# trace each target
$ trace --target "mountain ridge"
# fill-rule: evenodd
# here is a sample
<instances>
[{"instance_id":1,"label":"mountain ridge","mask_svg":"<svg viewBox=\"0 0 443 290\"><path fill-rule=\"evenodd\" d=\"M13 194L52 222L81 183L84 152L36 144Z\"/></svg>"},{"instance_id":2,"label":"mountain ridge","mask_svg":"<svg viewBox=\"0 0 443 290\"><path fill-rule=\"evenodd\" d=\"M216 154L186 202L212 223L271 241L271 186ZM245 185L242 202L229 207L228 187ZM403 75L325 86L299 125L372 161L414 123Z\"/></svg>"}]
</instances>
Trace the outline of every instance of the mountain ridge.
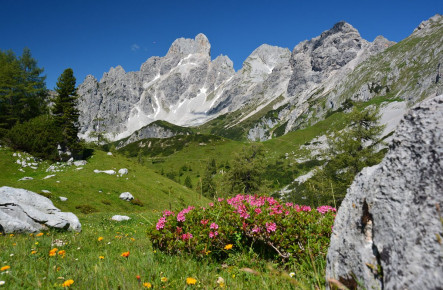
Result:
<instances>
[{"instance_id":1,"label":"mountain ridge","mask_svg":"<svg viewBox=\"0 0 443 290\"><path fill-rule=\"evenodd\" d=\"M112 139L116 140L127 137L139 129L157 120L163 120L179 126L204 128L205 124L225 114L236 112L230 115L220 130L234 128L248 120L262 110L275 111L272 120L265 116L249 124L240 137L255 141L262 141L272 138L275 129L284 134L298 128L308 121L316 122L329 110L335 110L344 100L344 94L356 98L356 93L364 94L366 99L380 94L379 88L374 95L373 88L383 85L376 80L372 89L368 81L350 93L344 86L356 68L396 44L379 35L371 42L363 39L355 28L342 20L318 36L297 44L292 51L280 47L263 44L253 51L244 62L241 69L235 73L232 62L227 56L221 55L212 60L210 54L211 46L206 36L200 33L193 39L180 38L173 42L165 57L152 57L142 64L139 71L126 73L122 67L111 68L99 81L92 76L87 76L79 88L81 137L88 138L89 133L96 131L106 132ZM442 25L441 16L437 15L426 22L422 22L421 34L432 33L432 26ZM437 58L442 51L437 49ZM374 67L375 75L379 68ZM385 86L385 95L389 89Z\"/></svg>"}]
</instances>

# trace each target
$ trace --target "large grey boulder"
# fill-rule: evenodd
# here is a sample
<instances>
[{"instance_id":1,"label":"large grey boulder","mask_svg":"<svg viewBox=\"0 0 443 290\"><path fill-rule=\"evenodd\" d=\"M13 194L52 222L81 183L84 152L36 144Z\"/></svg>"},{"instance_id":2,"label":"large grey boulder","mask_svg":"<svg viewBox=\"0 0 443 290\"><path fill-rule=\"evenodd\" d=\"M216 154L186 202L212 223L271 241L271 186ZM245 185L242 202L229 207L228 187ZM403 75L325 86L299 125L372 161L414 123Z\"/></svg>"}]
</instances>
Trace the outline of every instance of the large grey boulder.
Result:
<instances>
[{"instance_id":1,"label":"large grey boulder","mask_svg":"<svg viewBox=\"0 0 443 290\"><path fill-rule=\"evenodd\" d=\"M350 188L337 214L327 258L326 279L336 279L350 288L383 289L440 289L443 284L443 226L442 222L443 210L443 94L425 101L411 109L401 122L395 134L388 153L379 165L364 169L356 178Z\"/></svg>"},{"instance_id":2,"label":"large grey boulder","mask_svg":"<svg viewBox=\"0 0 443 290\"><path fill-rule=\"evenodd\" d=\"M35 232L50 228L54 228L80 232L81 230L81 225L77 217L73 213L67 212L62 212L53 205L52 201L45 197L28 190L4 186L0 188L0 226L6 233L23 232Z\"/></svg>"}]
</instances>

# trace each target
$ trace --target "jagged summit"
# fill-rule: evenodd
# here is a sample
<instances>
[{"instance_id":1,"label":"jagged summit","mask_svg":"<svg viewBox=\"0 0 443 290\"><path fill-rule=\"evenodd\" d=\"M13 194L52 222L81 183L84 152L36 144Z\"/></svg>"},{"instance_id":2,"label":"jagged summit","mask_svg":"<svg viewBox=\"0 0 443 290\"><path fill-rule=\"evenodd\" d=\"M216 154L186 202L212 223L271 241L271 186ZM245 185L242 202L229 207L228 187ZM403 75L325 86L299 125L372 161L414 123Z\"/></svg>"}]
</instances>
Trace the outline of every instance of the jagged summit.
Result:
<instances>
[{"instance_id":1,"label":"jagged summit","mask_svg":"<svg viewBox=\"0 0 443 290\"><path fill-rule=\"evenodd\" d=\"M167 55L174 55L185 56L191 54L199 53L204 54L210 56L210 50L211 46L208 39L204 34L200 33L194 39L190 39L180 38L174 41L168 51Z\"/></svg>"},{"instance_id":2,"label":"jagged summit","mask_svg":"<svg viewBox=\"0 0 443 290\"><path fill-rule=\"evenodd\" d=\"M426 33L426 31L432 28L432 26L442 25L443 23L443 16L439 14L437 14L435 15L429 19L421 22L415 29L413 32L414 34L418 33L419 34Z\"/></svg>"},{"instance_id":3,"label":"jagged summit","mask_svg":"<svg viewBox=\"0 0 443 290\"><path fill-rule=\"evenodd\" d=\"M218 133L230 130L251 140L265 140L296 129L308 122L321 120L327 110L334 110L347 98L358 100L367 100L377 95L380 90L393 92L392 81L411 74L401 73L412 65L417 66L416 61L410 62L418 56L428 55L419 66L427 66L441 58L441 48L432 42L441 38L442 17L437 15L420 25L418 30L406 40L431 33L433 37L405 55L401 54L408 49L391 49L384 51L395 44L380 35L371 42L362 38L358 31L349 23L341 21L319 35L296 45L293 50L265 44L254 50L245 60L241 69L235 73L232 62L227 56L221 55L211 61L210 52L211 46L206 36L200 33L193 39L180 38L173 42L167 54L162 57L152 57L142 64L139 71L126 73L119 65L105 74L100 82L88 76L79 87L81 136L86 138L91 131L102 130L110 133L109 137L115 140L129 136L135 131L157 120L163 120L179 126L198 126L227 113L232 112L214 123ZM425 94L440 80L440 73L436 67L429 69L417 79L406 83L416 87L420 82L420 95ZM395 94L408 95L411 88L402 86L395 89ZM353 73L371 60L377 60L377 65ZM393 61L382 62L386 52ZM425 76L433 74L432 82ZM384 52L382 57L371 57ZM407 48L418 43L413 41ZM207 125L213 130L213 125Z\"/></svg>"}]
</instances>

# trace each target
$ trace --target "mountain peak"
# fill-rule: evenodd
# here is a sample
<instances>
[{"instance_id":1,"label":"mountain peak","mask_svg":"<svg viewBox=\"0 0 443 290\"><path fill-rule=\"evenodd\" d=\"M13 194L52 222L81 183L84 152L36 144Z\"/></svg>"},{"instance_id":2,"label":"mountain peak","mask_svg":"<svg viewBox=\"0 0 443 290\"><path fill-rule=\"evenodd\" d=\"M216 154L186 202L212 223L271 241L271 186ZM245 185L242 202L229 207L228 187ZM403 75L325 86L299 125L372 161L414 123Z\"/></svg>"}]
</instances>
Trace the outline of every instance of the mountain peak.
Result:
<instances>
[{"instance_id":1,"label":"mountain peak","mask_svg":"<svg viewBox=\"0 0 443 290\"><path fill-rule=\"evenodd\" d=\"M186 55L198 53L203 54L210 56L210 50L211 46L208 39L204 34L200 33L194 39L190 39L180 38L174 41L168 51L167 55L177 55L181 56Z\"/></svg>"}]
</instances>

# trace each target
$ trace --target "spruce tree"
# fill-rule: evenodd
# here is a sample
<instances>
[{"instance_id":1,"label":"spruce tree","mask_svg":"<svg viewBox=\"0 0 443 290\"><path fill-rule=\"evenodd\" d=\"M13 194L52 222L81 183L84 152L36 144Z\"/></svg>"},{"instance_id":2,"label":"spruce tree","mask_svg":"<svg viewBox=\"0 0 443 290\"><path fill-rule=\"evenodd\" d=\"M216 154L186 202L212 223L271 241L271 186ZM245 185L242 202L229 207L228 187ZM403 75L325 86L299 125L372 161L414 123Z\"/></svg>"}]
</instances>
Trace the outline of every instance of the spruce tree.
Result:
<instances>
[{"instance_id":1,"label":"spruce tree","mask_svg":"<svg viewBox=\"0 0 443 290\"><path fill-rule=\"evenodd\" d=\"M45 76L42 76L43 70L37 66L37 61L32 58L30 50L25 48L21 57L17 58L11 50L7 51L0 51L0 129L9 129L18 123L22 123L46 112L46 105L47 91L45 83Z\"/></svg>"},{"instance_id":2,"label":"spruce tree","mask_svg":"<svg viewBox=\"0 0 443 290\"><path fill-rule=\"evenodd\" d=\"M58 79L55 89L57 93L52 111L54 116L55 122L61 133L61 147L63 151L68 150L72 152L77 152L81 149L79 144L78 133L79 132L78 123L79 112L77 108L77 95L75 86L76 82L72 68L67 68Z\"/></svg>"},{"instance_id":3,"label":"spruce tree","mask_svg":"<svg viewBox=\"0 0 443 290\"><path fill-rule=\"evenodd\" d=\"M46 99L48 94L45 82L46 76L40 76L43 72L43 68L39 68L37 65L37 61L32 57L29 48L25 48L19 60L22 73L21 78L21 82L22 90L19 96L18 105L20 109L19 114L20 122L24 122L47 112L47 106Z\"/></svg>"},{"instance_id":4,"label":"spruce tree","mask_svg":"<svg viewBox=\"0 0 443 290\"><path fill-rule=\"evenodd\" d=\"M362 111L355 108L347 115L346 122L351 125L347 128L337 133L330 138L328 143L329 147L328 151L323 155L324 159L329 160L316 174L303 185L303 194L311 204L317 205L326 204L334 204L338 206L345 197L347 189L351 184L356 176L364 167L371 166L379 163L383 157L383 151L377 151L376 145L379 141L380 135L383 130L384 126L377 124L380 117L378 108L372 107ZM299 202L299 200L293 200Z\"/></svg>"},{"instance_id":5,"label":"spruce tree","mask_svg":"<svg viewBox=\"0 0 443 290\"><path fill-rule=\"evenodd\" d=\"M264 184L263 176L265 163L264 158L265 154L263 145L259 143L246 147L244 147L242 151L234 156L230 170L224 175L224 183L229 194L244 193L248 194L257 192Z\"/></svg>"}]
</instances>

